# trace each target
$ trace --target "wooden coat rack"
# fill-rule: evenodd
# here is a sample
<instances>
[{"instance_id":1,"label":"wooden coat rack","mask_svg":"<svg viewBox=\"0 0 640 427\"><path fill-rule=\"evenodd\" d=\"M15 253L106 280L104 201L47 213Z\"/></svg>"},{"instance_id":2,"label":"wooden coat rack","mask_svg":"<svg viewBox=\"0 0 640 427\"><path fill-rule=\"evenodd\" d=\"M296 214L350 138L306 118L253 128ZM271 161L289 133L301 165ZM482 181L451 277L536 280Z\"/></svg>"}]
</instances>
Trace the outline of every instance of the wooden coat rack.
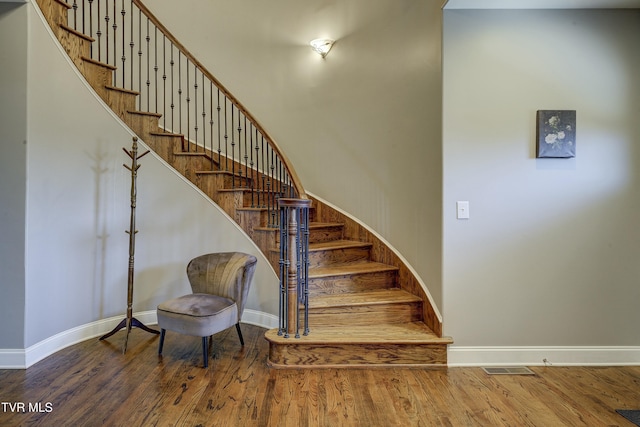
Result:
<instances>
[{"instance_id":1,"label":"wooden coat rack","mask_svg":"<svg viewBox=\"0 0 640 427\"><path fill-rule=\"evenodd\" d=\"M159 334L159 331L150 328L146 326L132 315L133 294L134 272L135 235L138 231L135 228L135 216L137 192L136 184L137 172L140 166L137 162L140 158L149 153L149 150L138 156L138 152L137 137L133 137L133 142L131 152L123 147L124 152L131 158L131 166L122 165L131 172L131 202L130 229L124 232L129 233L129 256L128 279L127 309L126 316L112 331L100 337L100 341L108 338L120 330L126 327L126 334L122 353L126 352L129 334L133 326L154 334Z\"/></svg>"}]
</instances>

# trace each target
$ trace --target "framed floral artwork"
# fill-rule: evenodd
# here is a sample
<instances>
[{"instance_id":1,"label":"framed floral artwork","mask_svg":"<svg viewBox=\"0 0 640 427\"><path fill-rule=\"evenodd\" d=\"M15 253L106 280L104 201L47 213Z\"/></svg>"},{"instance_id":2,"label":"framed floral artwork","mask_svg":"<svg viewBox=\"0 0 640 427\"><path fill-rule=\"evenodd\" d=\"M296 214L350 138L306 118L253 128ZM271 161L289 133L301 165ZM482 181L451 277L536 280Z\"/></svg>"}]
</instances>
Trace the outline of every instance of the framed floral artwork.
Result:
<instances>
[{"instance_id":1,"label":"framed floral artwork","mask_svg":"<svg viewBox=\"0 0 640 427\"><path fill-rule=\"evenodd\" d=\"M537 110L536 143L536 158L571 158L576 156L576 110Z\"/></svg>"}]
</instances>

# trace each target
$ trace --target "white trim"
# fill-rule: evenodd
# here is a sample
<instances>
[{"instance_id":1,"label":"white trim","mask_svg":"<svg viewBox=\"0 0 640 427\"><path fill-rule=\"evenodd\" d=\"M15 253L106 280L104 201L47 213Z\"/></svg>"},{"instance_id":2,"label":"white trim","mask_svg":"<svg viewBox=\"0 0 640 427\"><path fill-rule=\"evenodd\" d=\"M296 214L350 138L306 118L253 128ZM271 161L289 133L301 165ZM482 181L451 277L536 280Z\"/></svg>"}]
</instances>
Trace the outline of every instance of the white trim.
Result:
<instances>
[{"instance_id":1,"label":"white trim","mask_svg":"<svg viewBox=\"0 0 640 427\"><path fill-rule=\"evenodd\" d=\"M250 324L261 327L267 329L277 328L279 325L279 320L278 316L271 314L254 310L249 309L245 309L242 316L242 323Z\"/></svg>"},{"instance_id":2,"label":"white trim","mask_svg":"<svg viewBox=\"0 0 640 427\"><path fill-rule=\"evenodd\" d=\"M321 198L309 191L305 190L306 193L347 217L363 227L372 234L389 248L405 265L414 276L425 293L440 323L442 323L442 317L426 285L418 274L409 263L389 242L368 226L361 221L341 209Z\"/></svg>"},{"instance_id":3,"label":"white trim","mask_svg":"<svg viewBox=\"0 0 640 427\"><path fill-rule=\"evenodd\" d=\"M499 366L509 365L514 366L608 366L640 365L640 346L599 346L595 347L583 346L562 347L558 346L544 347L474 347L448 346L448 367Z\"/></svg>"},{"instance_id":4,"label":"white trim","mask_svg":"<svg viewBox=\"0 0 640 427\"><path fill-rule=\"evenodd\" d=\"M25 369L53 354L65 348L83 341L99 337L113 330L123 318L123 316L117 316L93 322L64 331L33 345L26 349L0 349L0 369ZM271 314L248 309L244 309L243 322L268 329L278 327L278 317ZM156 309L133 314L135 318L146 325L157 325Z\"/></svg>"}]
</instances>

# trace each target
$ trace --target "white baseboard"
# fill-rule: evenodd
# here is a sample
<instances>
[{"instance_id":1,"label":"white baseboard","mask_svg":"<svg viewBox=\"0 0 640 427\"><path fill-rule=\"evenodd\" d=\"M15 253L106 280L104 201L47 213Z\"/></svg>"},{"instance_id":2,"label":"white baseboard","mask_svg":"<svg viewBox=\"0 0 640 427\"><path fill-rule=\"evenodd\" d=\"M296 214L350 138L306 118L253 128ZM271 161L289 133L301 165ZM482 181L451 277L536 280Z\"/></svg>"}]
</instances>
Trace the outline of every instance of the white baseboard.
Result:
<instances>
[{"instance_id":1,"label":"white baseboard","mask_svg":"<svg viewBox=\"0 0 640 427\"><path fill-rule=\"evenodd\" d=\"M278 316L263 312L253 310L249 309L245 309L242 315L242 323L245 323L261 327L268 329L277 328L279 325L279 321Z\"/></svg>"},{"instance_id":2,"label":"white baseboard","mask_svg":"<svg viewBox=\"0 0 640 427\"><path fill-rule=\"evenodd\" d=\"M613 347L609 346L597 347L587 347L581 346L565 347L463 347L449 346L447 359L449 367L500 366L607 366L640 365L640 347L635 346Z\"/></svg>"},{"instance_id":3,"label":"white baseboard","mask_svg":"<svg viewBox=\"0 0 640 427\"><path fill-rule=\"evenodd\" d=\"M86 340L102 336L115 328L124 317L118 316L85 324L57 334L25 349L0 349L0 369L25 369L54 353L67 347ZM243 323L246 323L266 328L273 328L278 326L278 320L277 316L253 310L246 309L243 314ZM156 310L136 313L133 316L145 325L153 325L157 324Z\"/></svg>"}]
</instances>

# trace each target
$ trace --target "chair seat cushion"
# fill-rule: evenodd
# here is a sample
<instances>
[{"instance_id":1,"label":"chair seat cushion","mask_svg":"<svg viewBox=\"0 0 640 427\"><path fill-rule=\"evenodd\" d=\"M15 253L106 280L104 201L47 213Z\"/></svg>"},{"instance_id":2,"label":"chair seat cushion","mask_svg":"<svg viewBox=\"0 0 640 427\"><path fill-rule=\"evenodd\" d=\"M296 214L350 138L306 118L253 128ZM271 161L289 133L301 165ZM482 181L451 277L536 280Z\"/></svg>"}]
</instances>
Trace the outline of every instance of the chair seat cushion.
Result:
<instances>
[{"instance_id":1,"label":"chair seat cushion","mask_svg":"<svg viewBox=\"0 0 640 427\"><path fill-rule=\"evenodd\" d=\"M160 328L177 332L188 335L204 337L212 335L236 324L238 320L237 305L233 300L223 297L209 294L195 293L186 295L163 302L157 308L158 324Z\"/></svg>"}]
</instances>

